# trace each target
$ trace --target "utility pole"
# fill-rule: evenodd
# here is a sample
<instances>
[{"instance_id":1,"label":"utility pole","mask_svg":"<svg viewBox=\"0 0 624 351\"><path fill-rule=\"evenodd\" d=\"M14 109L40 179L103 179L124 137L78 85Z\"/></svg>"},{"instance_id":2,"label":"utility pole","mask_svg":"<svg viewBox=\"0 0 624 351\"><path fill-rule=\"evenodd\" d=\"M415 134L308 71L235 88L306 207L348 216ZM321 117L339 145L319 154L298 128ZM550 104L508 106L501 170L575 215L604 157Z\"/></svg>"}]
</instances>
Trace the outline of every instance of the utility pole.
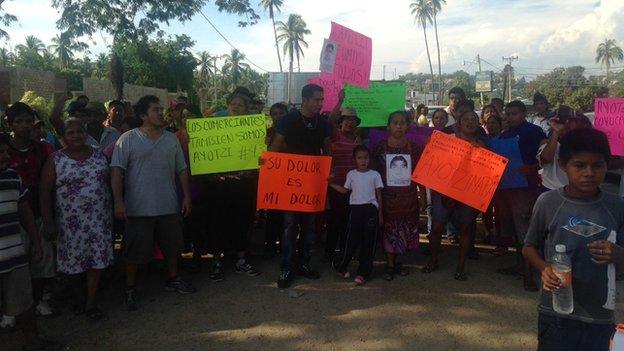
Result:
<instances>
[{"instance_id":1,"label":"utility pole","mask_svg":"<svg viewBox=\"0 0 624 351\"><path fill-rule=\"evenodd\" d=\"M382 80L385 81L386 71L386 65L383 65L383 76Z\"/></svg>"},{"instance_id":2,"label":"utility pole","mask_svg":"<svg viewBox=\"0 0 624 351\"><path fill-rule=\"evenodd\" d=\"M476 58L478 65L479 73L482 73L481 61L480 56L478 53ZM484 102L484 96L483 92L480 92L480 99L481 107L483 110Z\"/></svg>"},{"instance_id":3,"label":"utility pole","mask_svg":"<svg viewBox=\"0 0 624 351\"><path fill-rule=\"evenodd\" d=\"M394 68L394 75L393 80L396 80L397 76L397 68Z\"/></svg>"},{"instance_id":4,"label":"utility pole","mask_svg":"<svg viewBox=\"0 0 624 351\"><path fill-rule=\"evenodd\" d=\"M512 65L513 61L517 61L519 56L515 56L505 57L503 55L502 60L507 62L508 66L507 73L508 74L507 79L507 84L508 98L507 102L510 102L512 99L512 85L513 69Z\"/></svg>"}]
</instances>

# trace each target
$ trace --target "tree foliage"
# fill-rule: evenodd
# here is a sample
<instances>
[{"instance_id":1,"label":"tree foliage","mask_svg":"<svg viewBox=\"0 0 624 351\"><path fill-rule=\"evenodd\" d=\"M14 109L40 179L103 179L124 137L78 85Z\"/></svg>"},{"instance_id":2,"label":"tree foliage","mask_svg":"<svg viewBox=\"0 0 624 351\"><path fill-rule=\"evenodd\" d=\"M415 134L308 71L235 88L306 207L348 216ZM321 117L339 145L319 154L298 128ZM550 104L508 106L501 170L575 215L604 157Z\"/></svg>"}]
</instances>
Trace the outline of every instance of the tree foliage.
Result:
<instances>
[{"instance_id":1,"label":"tree foliage","mask_svg":"<svg viewBox=\"0 0 624 351\"><path fill-rule=\"evenodd\" d=\"M0 0L0 39L9 39L9 35L5 28L1 28L4 27L9 27L12 23L17 21L17 17L11 14L4 12L2 5L7 1L5 0Z\"/></svg>"},{"instance_id":2,"label":"tree foliage","mask_svg":"<svg viewBox=\"0 0 624 351\"><path fill-rule=\"evenodd\" d=\"M292 72L294 58L296 58L299 67L299 61L303 55L303 47L308 48L308 44L303 37L311 33L309 29L307 29L307 25L300 15L294 14L290 14L286 23L282 21L277 22L278 27L277 30L278 34L277 38L278 42L283 42L283 52L285 56L287 55L290 61L290 71Z\"/></svg>"},{"instance_id":3,"label":"tree foliage","mask_svg":"<svg viewBox=\"0 0 624 351\"><path fill-rule=\"evenodd\" d=\"M149 35L160 31L160 24L167 24L175 20L183 22L190 20L194 15L200 12L202 8L208 1L204 0L169 0L165 1L143 0L52 0L52 5L61 12L61 17L57 22L58 28L74 37L88 36L90 37L98 31L102 31L110 34L116 39L141 40L147 39ZM238 22L240 26L255 24L259 17L251 6L248 0L216 0L214 3L220 11L238 15L246 18Z\"/></svg>"}]
</instances>

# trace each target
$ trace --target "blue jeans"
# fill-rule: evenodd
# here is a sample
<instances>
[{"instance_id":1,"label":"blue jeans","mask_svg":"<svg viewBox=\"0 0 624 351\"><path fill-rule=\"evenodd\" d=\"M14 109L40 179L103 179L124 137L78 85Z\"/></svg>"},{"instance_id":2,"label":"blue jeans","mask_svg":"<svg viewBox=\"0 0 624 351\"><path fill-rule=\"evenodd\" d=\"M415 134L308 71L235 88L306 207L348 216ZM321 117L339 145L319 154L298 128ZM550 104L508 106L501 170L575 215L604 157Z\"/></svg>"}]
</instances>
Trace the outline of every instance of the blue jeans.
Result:
<instances>
[{"instance_id":1,"label":"blue jeans","mask_svg":"<svg viewBox=\"0 0 624 351\"><path fill-rule=\"evenodd\" d=\"M538 351L608 351L610 340L615 330L614 324L592 324L570 319L547 315L540 313L538 320Z\"/></svg>"},{"instance_id":2,"label":"blue jeans","mask_svg":"<svg viewBox=\"0 0 624 351\"><path fill-rule=\"evenodd\" d=\"M308 265L310 261L310 251L314 241L315 227L315 213L289 212L284 212L284 228L281 245L282 245L282 261L281 266L282 270L289 271L293 270L293 258L296 251L297 241L297 225L301 227L301 235L298 265Z\"/></svg>"}]
</instances>

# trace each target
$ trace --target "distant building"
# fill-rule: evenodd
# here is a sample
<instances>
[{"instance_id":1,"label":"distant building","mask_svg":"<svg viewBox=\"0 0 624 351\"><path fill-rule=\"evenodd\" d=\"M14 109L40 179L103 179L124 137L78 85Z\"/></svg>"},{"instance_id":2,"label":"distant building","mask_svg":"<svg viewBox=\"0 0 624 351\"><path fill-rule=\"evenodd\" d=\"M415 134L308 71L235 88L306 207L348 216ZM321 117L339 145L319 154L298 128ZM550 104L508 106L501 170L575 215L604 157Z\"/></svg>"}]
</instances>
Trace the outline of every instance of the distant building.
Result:
<instances>
[{"instance_id":1,"label":"distant building","mask_svg":"<svg viewBox=\"0 0 624 351\"><path fill-rule=\"evenodd\" d=\"M269 106L275 103L282 102L288 102L288 72L270 72L268 80L267 103ZM293 72L291 76L291 102L294 104L301 104L301 89L307 84L309 78L317 77L321 74L318 72Z\"/></svg>"},{"instance_id":2,"label":"distant building","mask_svg":"<svg viewBox=\"0 0 624 351\"><path fill-rule=\"evenodd\" d=\"M414 107L414 108L420 104L424 104L428 106L436 105L436 98L435 94L431 93L422 93L416 90L408 90L406 98L406 103L407 107Z\"/></svg>"}]
</instances>

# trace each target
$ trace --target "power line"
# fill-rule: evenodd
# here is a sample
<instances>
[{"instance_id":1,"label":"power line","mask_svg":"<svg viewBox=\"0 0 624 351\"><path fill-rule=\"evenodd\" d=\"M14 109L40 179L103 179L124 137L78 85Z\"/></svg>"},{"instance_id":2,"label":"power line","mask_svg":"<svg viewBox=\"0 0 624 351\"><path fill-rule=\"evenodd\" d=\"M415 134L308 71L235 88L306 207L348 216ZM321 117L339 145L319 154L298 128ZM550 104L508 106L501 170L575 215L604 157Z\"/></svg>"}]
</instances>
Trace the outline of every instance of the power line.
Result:
<instances>
[{"instance_id":1,"label":"power line","mask_svg":"<svg viewBox=\"0 0 624 351\"><path fill-rule=\"evenodd\" d=\"M202 16L223 39L234 49L244 54L244 53L233 45L219 30L205 14L200 10L199 12ZM263 71L269 73L269 71L257 65L252 61L244 55L244 60L249 62L250 64Z\"/></svg>"}]
</instances>

